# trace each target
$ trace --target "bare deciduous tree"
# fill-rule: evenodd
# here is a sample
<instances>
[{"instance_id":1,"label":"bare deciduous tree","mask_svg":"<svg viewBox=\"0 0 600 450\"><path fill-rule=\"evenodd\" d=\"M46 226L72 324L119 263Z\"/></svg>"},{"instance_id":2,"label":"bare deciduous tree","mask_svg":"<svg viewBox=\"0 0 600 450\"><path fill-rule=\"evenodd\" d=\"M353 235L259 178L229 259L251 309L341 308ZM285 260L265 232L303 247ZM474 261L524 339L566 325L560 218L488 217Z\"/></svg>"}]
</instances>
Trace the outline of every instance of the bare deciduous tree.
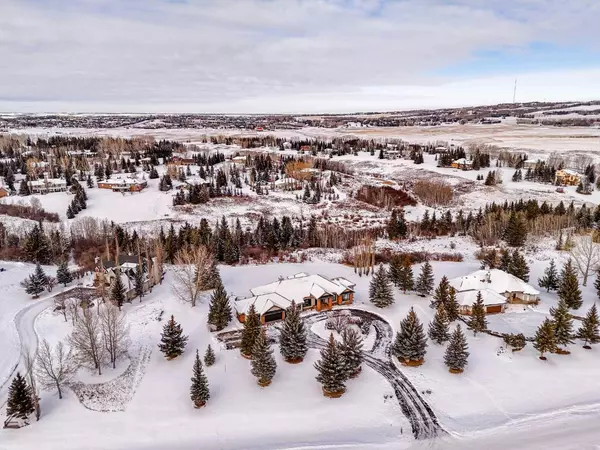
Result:
<instances>
[{"instance_id":1,"label":"bare deciduous tree","mask_svg":"<svg viewBox=\"0 0 600 450\"><path fill-rule=\"evenodd\" d=\"M128 328L126 324L125 315L114 305L110 303L106 303L100 312L100 321L104 347L114 369L116 366L116 361L119 356L126 351L128 340Z\"/></svg>"},{"instance_id":2,"label":"bare deciduous tree","mask_svg":"<svg viewBox=\"0 0 600 450\"><path fill-rule=\"evenodd\" d=\"M102 344L102 339L101 326L98 314L91 309L92 308L82 308L74 327L74 330L69 338L69 342L75 353L75 356L79 364L91 366L98 370L98 374L101 375L102 363L104 356L104 348Z\"/></svg>"},{"instance_id":3,"label":"bare deciduous tree","mask_svg":"<svg viewBox=\"0 0 600 450\"><path fill-rule=\"evenodd\" d=\"M41 410L39 402L39 391L37 387L36 378L34 374L35 368L36 357L35 352L31 352L28 348L25 348L22 353L22 356L26 371L27 380L31 388L32 398L36 416L36 420L39 421L41 414Z\"/></svg>"},{"instance_id":4,"label":"bare deciduous tree","mask_svg":"<svg viewBox=\"0 0 600 450\"><path fill-rule=\"evenodd\" d=\"M189 302L194 307L200 294L204 289L202 282L202 278L200 275L210 270L212 264L213 258L207 248L203 246L199 246L195 248L186 248L179 251L175 259L176 266L173 271L174 281L173 288L178 298L185 302Z\"/></svg>"},{"instance_id":5,"label":"bare deciduous tree","mask_svg":"<svg viewBox=\"0 0 600 450\"><path fill-rule=\"evenodd\" d=\"M600 264L600 245L594 243L592 236L581 236L575 238L571 251L571 255L575 264L583 279L582 284L586 287L590 272L597 270Z\"/></svg>"},{"instance_id":6,"label":"bare deciduous tree","mask_svg":"<svg viewBox=\"0 0 600 450\"><path fill-rule=\"evenodd\" d=\"M36 376L40 383L43 389L48 390L56 388L59 395L59 399L62 399L62 389L72 378L78 368L70 350L65 349L64 344L60 341L54 350L45 339L40 346L36 362Z\"/></svg>"}]
</instances>

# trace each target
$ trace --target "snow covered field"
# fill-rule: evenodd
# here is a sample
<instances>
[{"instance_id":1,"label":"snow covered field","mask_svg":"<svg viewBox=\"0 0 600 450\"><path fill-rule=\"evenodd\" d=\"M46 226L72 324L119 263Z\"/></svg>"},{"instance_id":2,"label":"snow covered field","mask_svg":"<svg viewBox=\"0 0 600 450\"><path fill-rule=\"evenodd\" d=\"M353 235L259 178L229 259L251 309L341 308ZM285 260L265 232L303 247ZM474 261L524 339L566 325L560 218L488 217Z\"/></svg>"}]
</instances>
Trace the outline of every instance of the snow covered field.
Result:
<instances>
[{"instance_id":1,"label":"snow covered field","mask_svg":"<svg viewBox=\"0 0 600 450\"><path fill-rule=\"evenodd\" d=\"M124 411L108 413L94 411L83 406L70 389L62 401L51 391L42 394L42 420L22 430L0 430L0 443L11 449L32 448L44 435L44 448L197 448L198 442L206 449L346 448L419 448L387 381L368 367L356 380L349 381L347 394L336 400L323 397L312 366L319 353L312 349L301 365L285 364L276 349L278 371L272 386L259 388L249 371L249 362L235 350L225 350L206 328L207 298L194 309L174 298L168 273L166 280L141 302L136 301L124 307L137 345L131 350L129 359L136 359L144 350L152 353L125 382L133 395L121 395ZM425 364L416 368L401 368L432 408L448 436L423 444L430 448L476 448L479 442L497 442L493 436L511 436L513 427L534 445L517 448L542 448L539 438L529 434L547 420L564 420L565 416L597 414L600 409L600 391L596 388L600 370L599 350L586 351L573 344L570 356L551 355L547 362L540 361L531 345L515 354L501 351L502 343L498 338L466 332L471 355L464 375L449 375L443 363L443 348L430 342ZM427 323L434 316L428 299L395 291L396 303L388 309L378 310L368 302L369 277L357 277L350 268L337 264L315 262L303 264L280 264L221 268L223 281L230 294L240 296L248 294L248 289L300 271L347 277L357 283L355 306L382 314L395 330L410 308L414 307L421 320ZM2 367L11 367L18 359L17 327L35 323L35 333L51 340L59 339L70 330L62 316L51 311L43 300L31 300L13 284L31 270L31 265L3 264L9 270L0 274L4 296L0 297L2 341L12 343L0 349ZM216 349L217 365L206 369L211 388L211 398L206 408L195 410L189 399L188 389L195 348L203 353L209 343ZM541 304L534 309L489 317L491 329L521 331L528 335L543 319L549 307L556 303L556 295L543 293ZM164 320L173 314L190 338L185 354L173 361L166 361L156 347ZM450 277L465 275L480 266L469 254L464 263L433 263L437 281L444 274ZM117 381L130 361L125 360L117 369L99 377L84 370L76 376L81 383L91 385ZM24 323L12 319L32 305L38 305L36 314ZM547 264L530 260L532 285ZM595 298L592 287L584 289L584 312ZM584 429L583 438L600 438L593 431ZM584 427L581 423L568 422L574 427ZM87 403L98 410L103 405ZM545 448L587 448L566 446ZM235 320L229 328L240 327ZM157 320L162 310L163 322Z\"/></svg>"}]
</instances>

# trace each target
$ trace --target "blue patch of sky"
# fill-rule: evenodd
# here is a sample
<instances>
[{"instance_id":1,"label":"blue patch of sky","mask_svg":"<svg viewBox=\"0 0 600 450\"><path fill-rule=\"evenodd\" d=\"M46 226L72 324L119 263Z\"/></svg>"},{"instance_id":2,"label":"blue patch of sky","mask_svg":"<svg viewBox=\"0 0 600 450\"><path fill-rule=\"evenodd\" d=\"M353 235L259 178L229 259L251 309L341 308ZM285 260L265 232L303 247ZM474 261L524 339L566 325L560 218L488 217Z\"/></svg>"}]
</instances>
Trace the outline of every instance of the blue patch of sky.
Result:
<instances>
[{"instance_id":1,"label":"blue patch of sky","mask_svg":"<svg viewBox=\"0 0 600 450\"><path fill-rule=\"evenodd\" d=\"M518 47L479 51L467 59L434 71L431 75L446 76L496 75L557 70L584 69L582 68L600 67L600 51L580 46L561 46L549 43L537 42L524 47Z\"/></svg>"}]
</instances>

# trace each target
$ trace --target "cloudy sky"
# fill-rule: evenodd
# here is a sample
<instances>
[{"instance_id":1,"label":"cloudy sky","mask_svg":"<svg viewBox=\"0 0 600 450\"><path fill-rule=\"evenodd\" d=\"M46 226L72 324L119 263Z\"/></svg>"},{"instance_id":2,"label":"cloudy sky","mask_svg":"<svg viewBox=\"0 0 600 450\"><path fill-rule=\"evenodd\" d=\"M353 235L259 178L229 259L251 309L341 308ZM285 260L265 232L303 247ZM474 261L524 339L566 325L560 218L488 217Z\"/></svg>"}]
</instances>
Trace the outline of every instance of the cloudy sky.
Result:
<instances>
[{"instance_id":1,"label":"cloudy sky","mask_svg":"<svg viewBox=\"0 0 600 450\"><path fill-rule=\"evenodd\" d=\"M454 106L512 101L514 79L518 78L517 101L585 100L600 99L600 1L596 0L0 0L0 111L13 112L340 112Z\"/></svg>"}]
</instances>

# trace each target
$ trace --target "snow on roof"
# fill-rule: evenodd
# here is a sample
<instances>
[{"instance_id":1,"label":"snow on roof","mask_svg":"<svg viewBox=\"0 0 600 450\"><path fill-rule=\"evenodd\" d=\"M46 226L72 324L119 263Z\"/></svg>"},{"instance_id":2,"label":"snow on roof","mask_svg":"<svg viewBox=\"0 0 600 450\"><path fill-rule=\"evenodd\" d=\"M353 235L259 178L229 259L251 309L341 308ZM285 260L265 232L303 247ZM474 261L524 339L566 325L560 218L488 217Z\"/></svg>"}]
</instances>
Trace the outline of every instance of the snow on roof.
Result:
<instances>
[{"instance_id":1,"label":"snow on roof","mask_svg":"<svg viewBox=\"0 0 600 450\"><path fill-rule=\"evenodd\" d=\"M134 185L141 184L145 182L144 180L139 180L132 178L117 178L115 179L111 179L100 182L103 184L112 185Z\"/></svg>"},{"instance_id":2,"label":"snow on roof","mask_svg":"<svg viewBox=\"0 0 600 450\"><path fill-rule=\"evenodd\" d=\"M576 171L571 169L561 169L563 170L559 170L558 172L569 175L581 177L582 175Z\"/></svg>"},{"instance_id":3,"label":"snow on roof","mask_svg":"<svg viewBox=\"0 0 600 450\"><path fill-rule=\"evenodd\" d=\"M520 279L499 269L490 269L488 270L479 270L468 275L450 280L450 285L455 288L458 293L469 291L488 290L500 294L516 292L533 295L539 295L540 292L527 283Z\"/></svg>"},{"instance_id":4,"label":"snow on roof","mask_svg":"<svg viewBox=\"0 0 600 450\"><path fill-rule=\"evenodd\" d=\"M456 298L459 305L469 306L476 302L478 292L481 292L482 298L484 305L494 305L503 304L507 302L507 298L489 289L483 289L481 290L475 290L460 292L456 294Z\"/></svg>"},{"instance_id":5,"label":"snow on roof","mask_svg":"<svg viewBox=\"0 0 600 450\"><path fill-rule=\"evenodd\" d=\"M48 179L42 179L30 181L30 185L33 186L37 186L56 185L65 185L66 187L66 180L57 178L50 178Z\"/></svg>"},{"instance_id":6,"label":"snow on roof","mask_svg":"<svg viewBox=\"0 0 600 450\"><path fill-rule=\"evenodd\" d=\"M262 314L273 306L277 306L283 309L290 307L292 300L298 304L303 303L304 298L311 296L318 299L324 295L339 295L348 289L352 290L355 285L345 278L339 278L329 279L319 274L311 275L304 273L298 273L294 275L266 285L255 287L250 290L252 297L236 301L236 309L239 313L246 312L250 305L254 304L258 313Z\"/></svg>"},{"instance_id":7,"label":"snow on roof","mask_svg":"<svg viewBox=\"0 0 600 450\"><path fill-rule=\"evenodd\" d=\"M460 164L465 164L469 165L472 164L472 161L470 161L465 158L461 158L454 161L453 162L453 163Z\"/></svg>"}]
</instances>

